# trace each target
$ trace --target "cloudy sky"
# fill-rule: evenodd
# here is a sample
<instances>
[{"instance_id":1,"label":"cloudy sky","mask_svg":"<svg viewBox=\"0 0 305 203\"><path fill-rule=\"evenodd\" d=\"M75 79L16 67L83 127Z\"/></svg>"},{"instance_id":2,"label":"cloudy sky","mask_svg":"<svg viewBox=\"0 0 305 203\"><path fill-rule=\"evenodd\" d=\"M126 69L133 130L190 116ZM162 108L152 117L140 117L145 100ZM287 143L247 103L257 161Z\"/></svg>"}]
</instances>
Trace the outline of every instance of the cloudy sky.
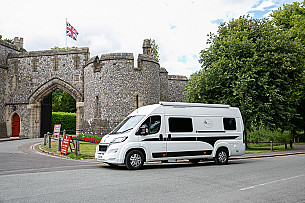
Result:
<instances>
[{"instance_id":1,"label":"cloudy sky","mask_svg":"<svg viewBox=\"0 0 305 203\"><path fill-rule=\"evenodd\" d=\"M72 1L60 0L45 1L39 0L1 0L0 25L0 34L5 38L11 39L16 36L24 38L24 48L28 51L47 50L55 46L62 47L66 45L65 23L67 18L68 22L77 29L79 33L77 41L67 39L68 46L89 47L91 56L100 55L106 53L126 52L134 54L135 58L142 52L143 39L155 39L160 48L160 64L168 70L169 74L174 74L190 76L194 72L200 70L199 57L199 51L206 48L207 33L215 33L220 22L227 22L242 15L249 14L256 18L268 17L270 12L285 4L300 0L85 0L76 0Z\"/></svg>"}]
</instances>

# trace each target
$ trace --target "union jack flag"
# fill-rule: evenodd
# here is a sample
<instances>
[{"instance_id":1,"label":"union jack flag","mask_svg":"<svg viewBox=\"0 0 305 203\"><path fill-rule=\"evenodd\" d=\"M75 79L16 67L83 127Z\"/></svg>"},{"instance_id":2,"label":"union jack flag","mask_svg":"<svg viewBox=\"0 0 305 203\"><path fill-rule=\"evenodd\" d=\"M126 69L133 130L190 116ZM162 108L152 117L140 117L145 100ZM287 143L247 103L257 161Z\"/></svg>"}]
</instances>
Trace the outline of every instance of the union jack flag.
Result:
<instances>
[{"instance_id":1,"label":"union jack flag","mask_svg":"<svg viewBox=\"0 0 305 203\"><path fill-rule=\"evenodd\" d=\"M77 40L78 31L77 33L77 31L70 23L66 22L66 36L67 36L75 40Z\"/></svg>"}]
</instances>

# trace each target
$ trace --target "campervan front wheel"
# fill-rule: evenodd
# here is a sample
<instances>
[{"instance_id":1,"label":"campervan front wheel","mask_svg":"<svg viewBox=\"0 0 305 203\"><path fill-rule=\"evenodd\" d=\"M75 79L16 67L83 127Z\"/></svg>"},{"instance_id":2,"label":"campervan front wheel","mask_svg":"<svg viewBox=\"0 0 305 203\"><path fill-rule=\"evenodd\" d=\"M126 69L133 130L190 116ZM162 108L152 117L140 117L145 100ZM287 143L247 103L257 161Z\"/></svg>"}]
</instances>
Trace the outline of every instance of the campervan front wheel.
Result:
<instances>
[{"instance_id":1,"label":"campervan front wheel","mask_svg":"<svg viewBox=\"0 0 305 203\"><path fill-rule=\"evenodd\" d=\"M216 164L220 165L224 165L228 163L229 155L228 150L224 148L219 148L216 153L215 160Z\"/></svg>"},{"instance_id":2,"label":"campervan front wheel","mask_svg":"<svg viewBox=\"0 0 305 203\"><path fill-rule=\"evenodd\" d=\"M125 163L127 168L131 170L141 169L143 167L144 161L144 156L142 152L138 150L133 150L129 152L128 152L126 156Z\"/></svg>"}]
</instances>

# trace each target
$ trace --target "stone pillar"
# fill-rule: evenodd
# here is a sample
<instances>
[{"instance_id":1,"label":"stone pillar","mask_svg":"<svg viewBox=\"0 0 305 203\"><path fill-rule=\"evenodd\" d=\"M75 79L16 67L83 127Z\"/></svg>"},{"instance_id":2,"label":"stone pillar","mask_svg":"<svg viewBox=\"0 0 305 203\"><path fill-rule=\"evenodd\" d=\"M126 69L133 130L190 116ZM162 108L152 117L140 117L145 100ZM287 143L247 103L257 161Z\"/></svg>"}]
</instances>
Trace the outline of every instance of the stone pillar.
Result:
<instances>
[{"instance_id":1,"label":"stone pillar","mask_svg":"<svg viewBox=\"0 0 305 203\"><path fill-rule=\"evenodd\" d=\"M84 102L76 102L76 134L77 136L81 133L83 132L83 128L82 123L84 112Z\"/></svg>"},{"instance_id":2,"label":"stone pillar","mask_svg":"<svg viewBox=\"0 0 305 203\"><path fill-rule=\"evenodd\" d=\"M40 120L41 114L41 105L40 103L38 104L30 104L28 105L28 109L30 113L30 133L29 137L32 138L36 138L40 137L40 126L41 118Z\"/></svg>"},{"instance_id":3,"label":"stone pillar","mask_svg":"<svg viewBox=\"0 0 305 203\"><path fill-rule=\"evenodd\" d=\"M143 43L143 47L142 45L143 50L143 54L151 56L151 47L150 40L149 39L145 39Z\"/></svg>"}]
</instances>

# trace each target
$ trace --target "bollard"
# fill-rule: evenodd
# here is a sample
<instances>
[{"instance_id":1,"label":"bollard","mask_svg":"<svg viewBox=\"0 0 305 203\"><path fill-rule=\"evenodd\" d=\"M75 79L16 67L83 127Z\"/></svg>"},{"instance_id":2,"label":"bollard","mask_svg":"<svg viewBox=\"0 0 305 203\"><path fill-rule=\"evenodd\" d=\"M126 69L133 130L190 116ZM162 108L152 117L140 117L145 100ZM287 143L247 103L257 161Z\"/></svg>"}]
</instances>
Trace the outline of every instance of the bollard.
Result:
<instances>
[{"instance_id":1,"label":"bollard","mask_svg":"<svg viewBox=\"0 0 305 203\"><path fill-rule=\"evenodd\" d=\"M273 141L270 141L270 150L273 151Z\"/></svg>"},{"instance_id":2,"label":"bollard","mask_svg":"<svg viewBox=\"0 0 305 203\"><path fill-rule=\"evenodd\" d=\"M48 132L47 134L48 138L48 148L51 148L51 133Z\"/></svg>"},{"instance_id":3,"label":"bollard","mask_svg":"<svg viewBox=\"0 0 305 203\"><path fill-rule=\"evenodd\" d=\"M285 145L285 149L287 149L287 141L286 140L284 141Z\"/></svg>"},{"instance_id":4,"label":"bollard","mask_svg":"<svg viewBox=\"0 0 305 203\"><path fill-rule=\"evenodd\" d=\"M290 146L291 150L293 145L292 144L293 142L291 138L290 140Z\"/></svg>"},{"instance_id":5,"label":"bollard","mask_svg":"<svg viewBox=\"0 0 305 203\"><path fill-rule=\"evenodd\" d=\"M61 151L61 137L58 137L58 151Z\"/></svg>"},{"instance_id":6,"label":"bollard","mask_svg":"<svg viewBox=\"0 0 305 203\"><path fill-rule=\"evenodd\" d=\"M79 141L76 140L75 143L75 156L79 156L79 149L80 145Z\"/></svg>"},{"instance_id":7,"label":"bollard","mask_svg":"<svg viewBox=\"0 0 305 203\"><path fill-rule=\"evenodd\" d=\"M47 134L44 134L44 147L47 143Z\"/></svg>"}]
</instances>

